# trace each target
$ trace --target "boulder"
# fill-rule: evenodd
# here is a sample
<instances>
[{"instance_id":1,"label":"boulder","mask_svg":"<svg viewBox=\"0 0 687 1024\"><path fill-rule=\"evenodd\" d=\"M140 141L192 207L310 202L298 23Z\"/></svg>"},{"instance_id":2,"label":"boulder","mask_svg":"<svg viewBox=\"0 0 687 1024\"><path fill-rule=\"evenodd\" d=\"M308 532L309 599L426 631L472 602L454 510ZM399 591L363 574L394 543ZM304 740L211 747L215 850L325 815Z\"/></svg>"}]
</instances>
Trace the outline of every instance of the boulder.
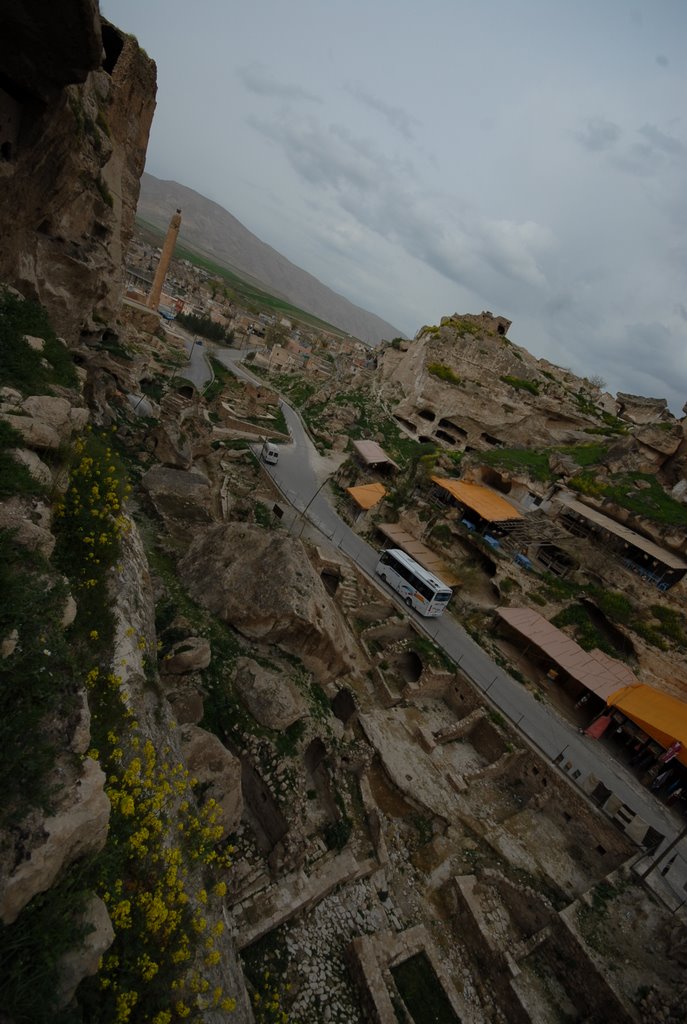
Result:
<instances>
[{"instance_id":1,"label":"boulder","mask_svg":"<svg viewBox=\"0 0 687 1024\"><path fill-rule=\"evenodd\" d=\"M13 428L19 432L27 445L32 448L57 450L61 443L61 437L57 430L50 424L44 421L35 419L30 416L15 415L3 413L3 417Z\"/></svg>"},{"instance_id":2,"label":"boulder","mask_svg":"<svg viewBox=\"0 0 687 1024\"><path fill-rule=\"evenodd\" d=\"M215 800L221 811L221 823L223 827L223 838L230 834L240 822L243 806L241 783L241 763L223 745L217 737L193 724L186 724L181 727L179 732L182 752L190 773L203 788L205 802Z\"/></svg>"},{"instance_id":3,"label":"boulder","mask_svg":"<svg viewBox=\"0 0 687 1024\"><path fill-rule=\"evenodd\" d=\"M22 405L22 409L25 414L50 425L63 436L68 436L71 430L70 423L71 404L64 398L45 395L31 395L25 399Z\"/></svg>"},{"instance_id":4,"label":"boulder","mask_svg":"<svg viewBox=\"0 0 687 1024\"><path fill-rule=\"evenodd\" d=\"M37 454L29 449L10 449L10 454L15 460L27 468L32 478L40 484L46 487L50 487L52 483L52 474L49 468L40 458Z\"/></svg>"},{"instance_id":5,"label":"boulder","mask_svg":"<svg viewBox=\"0 0 687 1024\"><path fill-rule=\"evenodd\" d=\"M236 664L235 686L242 701L259 724L272 730L283 730L308 714L308 708L303 697L294 682L288 678L286 672L278 674L264 668L250 658L240 658Z\"/></svg>"},{"instance_id":6,"label":"boulder","mask_svg":"<svg viewBox=\"0 0 687 1024\"><path fill-rule=\"evenodd\" d=\"M353 641L320 579L308 560L305 549L300 541L287 535L240 523L216 524L198 534L179 564L181 577L193 598L248 637L278 645L301 658L306 667L320 676L330 678L349 670L356 657Z\"/></svg>"},{"instance_id":7,"label":"boulder","mask_svg":"<svg viewBox=\"0 0 687 1024\"><path fill-rule=\"evenodd\" d=\"M182 675L198 671L207 668L211 659L211 648L208 640L201 637L189 637L174 645L164 660L164 670L165 674Z\"/></svg>"},{"instance_id":8,"label":"boulder","mask_svg":"<svg viewBox=\"0 0 687 1024\"><path fill-rule=\"evenodd\" d=\"M15 628L0 642L0 657L5 659L11 656L15 651L19 638L18 630Z\"/></svg>"},{"instance_id":9,"label":"boulder","mask_svg":"<svg viewBox=\"0 0 687 1024\"><path fill-rule=\"evenodd\" d=\"M39 552L47 558L51 556L57 539L46 526L33 522L28 518L29 512L18 499L11 499L0 505L0 528L14 531L14 541L30 550Z\"/></svg>"},{"instance_id":10,"label":"boulder","mask_svg":"<svg viewBox=\"0 0 687 1024\"><path fill-rule=\"evenodd\" d=\"M89 748L91 735L91 715L86 691L83 688L80 693L80 705L76 714L76 720L70 744L71 749L77 754L85 754Z\"/></svg>"},{"instance_id":11,"label":"boulder","mask_svg":"<svg viewBox=\"0 0 687 1024\"><path fill-rule=\"evenodd\" d=\"M44 821L39 840L32 847L28 858L13 866L8 864L0 873L0 921L10 925L34 896L49 889L62 870L77 859L100 851L105 844L111 805L104 791L105 775L97 762L90 758L85 758L80 775L58 811Z\"/></svg>"},{"instance_id":12,"label":"boulder","mask_svg":"<svg viewBox=\"0 0 687 1024\"><path fill-rule=\"evenodd\" d=\"M84 978L94 975L98 969L100 958L111 945L114 940L114 932L105 903L97 895L92 895L83 912L80 923L86 933L79 946L62 956L58 964L59 976L56 997L56 1005L59 1010L66 1007L73 997L77 987Z\"/></svg>"},{"instance_id":13,"label":"boulder","mask_svg":"<svg viewBox=\"0 0 687 1024\"><path fill-rule=\"evenodd\" d=\"M204 718L204 695L200 686L194 685L189 681L195 680L195 676L167 677L167 683L171 679L177 684L184 684L167 691L166 695L176 721L181 725L186 724L198 724ZM165 677L161 677L161 682L165 686Z\"/></svg>"},{"instance_id":14,"label":"boulder","mask_svg":"<svg viewBox=\"0 0 687 1024\"><path fill-rule=\"evenodd\" d=\"M28 335L24 336L24 340L32 350L43 352L45 345L45 340L39 337Z\"/></svg>"},{"instance_id":15,"label":"boulder","mask_svg":"<svg viewBox=\"0 0 687 1024\"><path fill-rule=\"evenodd\" d=\"M160 466L154 466L142 477L142 483L157 511L166 522L187 523L210 523L211 492L208 478L203 473Z\"/></svg>"}]
</instances>

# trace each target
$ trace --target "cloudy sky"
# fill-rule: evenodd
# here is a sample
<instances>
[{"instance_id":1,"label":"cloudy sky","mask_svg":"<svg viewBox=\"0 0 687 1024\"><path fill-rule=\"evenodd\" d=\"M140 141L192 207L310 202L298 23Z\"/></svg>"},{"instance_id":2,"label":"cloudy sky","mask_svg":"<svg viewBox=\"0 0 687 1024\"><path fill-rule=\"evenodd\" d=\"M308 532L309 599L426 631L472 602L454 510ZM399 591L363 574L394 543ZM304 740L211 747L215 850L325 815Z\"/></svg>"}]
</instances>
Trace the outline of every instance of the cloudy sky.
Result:
<instances>
[{"instance_id":1,"label":"cloudy sky","mask_svg":"<svg viewBox=\"0 0 687 1024\"><path fill-rule=\"evenodd\" d=\"M100 0L104 15L134 35L158 64L158 103L148 151L147 170L191 187L224 206L260 238L354 302L386 318L408 335L447 314L489 309L514 321L509 337L535 354L586 375L600 374L612 389L665 398L678 415L687 397L687 59L687 3L683 0L335 0L255 0L247 5L216 0Z\"/></svg>"}]
</instances>

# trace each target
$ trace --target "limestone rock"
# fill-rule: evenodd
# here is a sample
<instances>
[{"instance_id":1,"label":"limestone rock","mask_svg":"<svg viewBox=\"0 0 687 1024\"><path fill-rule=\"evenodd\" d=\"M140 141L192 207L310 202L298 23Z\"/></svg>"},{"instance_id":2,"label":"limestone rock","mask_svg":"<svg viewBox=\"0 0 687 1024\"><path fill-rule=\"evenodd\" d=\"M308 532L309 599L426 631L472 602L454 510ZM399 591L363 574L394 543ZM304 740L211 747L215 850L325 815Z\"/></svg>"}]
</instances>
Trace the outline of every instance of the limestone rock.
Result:
<instances>
[{"instance_id":1,"label":"limestone rock","mask_svg":"<svg viewBox=\"0 0 687 1024\"><path fill-rule=\"evenodd\" d=\"M114 931L104 902L93 894L82 914L82 921L87 933L78 948L70 951L59 960L59 980L56 998L57 1009L64 1008L71 1000L80 982L86 977L90 977L97 972L100 959L114 940Z\"/></svg>"},{"instance_id":2,"label":"limestone rock","mask_svg":"<svg viewBox=\"0 0 687 1024\"><path fill-rule=\"evenodd\" d=\"M155 466L143 476L142 483L159 514L166 520L184 524L191 523L209 523L211 519L210 510L211 494L208 478L201 473L159 466Z\"/></svg>"},{"instance_id":3,"label":"limestone rock","mask_svg":"<svg viewBox=\"0 0 687 1024\"><path fill-rule=\"evenodd\" d=\"M184 676L180 677L161 677L162 686L168 685L171 680L177 685L167 690L166 696L176 720L180 725L187 724L198 724L204 718L204 695L200 686L194 684L195 676Z\"/></svg>"},{"instance_id":4,"label":"limestone rock","mask_svg":"<svg viewBox=\"0 0 687 1024\"><path fill-rule=\"evenodd\" d=\"M292 537L239 523L216 525L198 533L180 564L180 574L194 599L251 638L265 640L298 655L310 670L327 678L345 672L355 660L353 643L321 581L308 560L302 543Z\"/></svg>"},{"instance_id":5,"label":"limestone rock","mask_svg":"<svg viewBox=\"0 0 687 1024\"><path fill-rule=\"evenodd\" d=\"M24 340L32 350L43 352L45 345L45 341L43 338L28 335L24 336Z\"/></svg>"},{"instance_id":6,"label":"limestone rock","mask_svg":"<svg viewBox=\"0 0 687 1024\"><path fill-rule=\"evenodd\" d=\"M72 624L76 617L77 610L77 605L75 600L71 594L68 594L66 599L61 621L61 626L66 629Z\"/></svg>"},{"instance_id":7,"label":"limestone rock","mask_svg":"<svg viewBox=\"0 0 687 1024\"><path fill-rule=\"evenodd\" d=\"M69 428L71 405L66 399L47 395L29 395L22 404L22 408L25 413L35 419L49 424L62 434L69 433Z\"/></svg>"},{"instance_id":8,"label":"limestone rock","mask_svg":"<svg viewBox=\"0 0 687 1024\"><path fill-rule=\"evenodd\" d=\"M26 504L19 499L13 498L0 505L0 528L14 531L14 541L30 550L39 552L49 559L54 549L56 539L48 528L49 518L38 516L40 522L33 522L29 517L31 513Z\"/></svg>"},{"instance_id":9,"label":"limestone rock","mask_svg":"<svg viewBox=\"0 0 687 1024\"><path fill-rule=\"evenodd\" d=\"M26 444L32 448L57 450L61 442L60 433L50 424L32 417L10 414L3 414L3 418L16 430L20 433Z\"/></svg>"},{"instance_id":10,"label":"limestone rock","mask_svg":"<svg viewBox=\"0 0 687 1024\"><path fill-rule=\"evenodd\" d=\"M5 659L11 656L15 652L19 637L18 631L15 627L2 641L0 644L0 657Z\"/></svg>"},{"instance_id":11,"label":"limestone rock","mask_svg":"<svg viewBox=\"0 0 687 1024\"><path fill-rule=\"evenodd\" d=\"M155 66L134 40L108 24L104 32L96 0L64 0L57 20L51 4L33 10L30 19L20 0L10 0L3 11L0 56L6 100L11 106L5 124L23 126L3 141L9 157L2 162L2 202L0 206L0 277L46 307L54 327L70 338L95 315L109 321L122 300L124 257L133 227L135 211L155 97Z\"/></svg>"},{"instance_id":12,"label":"limestone rock","mask_svg":"<svg viewBox=\"0 0 687 1024\"><path fill-rule=\"evenodd\" d=\"M266 669L250 658L242 658L237 661L235 680L235 685L241 699L258 723L273 730L283 730L308 714L308 708L299 690L286 674L277 674Z\"/></svg>"},{"instance_id":13,"label":"limestone rock","mask_svg":"<svg viewBox=\"0 0 687 1024\"><path fill-rule=\"evenodd\" d=\"M195 777L204 789L205 800L215 799L222 813L223 838L233 831L240 821L243 805L241 785L241 762L227 750L216 736L192 724L187 724L180 728L181 749L191 775Z\"/></svg>"},{"instance_id":14,"label":"limestone rock","mask_svg":"<svg viewBox=\"0 0 687 1024\"><path fill-rule=\"evenodd\" d=\"M104 790L105 776L99 765L92 758L86 758L83 763L81 774L59 811L44 821L42 838L32 849L29 857L10 870L9 874L0 873L0 920L6 924L12 923L33 896L48 889L66 866L86 854L98 852L105 845L110 809L110 804Z\"/></svg>"},{"instance_id":15,"label":"limestone rock","mask_svg":"<svg viewBox=\"0 0 687 1024\"><path fill-rule=\"evenodd\" d=\"M619 414L622 418L636 424L652 424L664 419L673 419L668 410L668 405L666 399L649 398L618 392L617 399Z\"/></svg>"},{"instance_id":16,"label":"limestone rock","mask_svg":"<svg viewBox=\"0 0 687 1024\"><path fill-rule=\"evenodd\" d=\"M164 661L164 669L165 673L177 675L191 673L207 668L211 659L211 648L208 640L201 637L189 637L174 645Z\"/></svg>"},{"instance_id":17,"label":"limestone rock","mask_svg":"<svg viewBox=\"0 0 687 1024\"><path fill-rule=\"evenodd\" d=\"M663 424L649 424L640 428L635 434L638 441L642 444L664 455L675 455L683 440L682 427L678 424L661 423Z\"/></svg>"},{"instance_id":18,"label":"limestone rock","mask_svg":"<svg viewBox=\"0 0 687 1024\"><path fill-rule=\"evenodd\" d=\"M13 449L9 452L15 460L27 468L32 478L40 484L46 487L52 486L52 474L49 468L40 458L37 454L29 449Z\"/></svg>"},{"instance_id":19,"label":"limestone rock","mask_svg":"<svg viewBox=\"0 0 687 1024\"><path fill-rule=\"evenodd\" d=\"M75 754L85 754L90 745L91 729L91 716L86 691L81 689L80 697L81 703L77 713L76 724L72 736L70 745Z\"/></svg>"}]
</instances>

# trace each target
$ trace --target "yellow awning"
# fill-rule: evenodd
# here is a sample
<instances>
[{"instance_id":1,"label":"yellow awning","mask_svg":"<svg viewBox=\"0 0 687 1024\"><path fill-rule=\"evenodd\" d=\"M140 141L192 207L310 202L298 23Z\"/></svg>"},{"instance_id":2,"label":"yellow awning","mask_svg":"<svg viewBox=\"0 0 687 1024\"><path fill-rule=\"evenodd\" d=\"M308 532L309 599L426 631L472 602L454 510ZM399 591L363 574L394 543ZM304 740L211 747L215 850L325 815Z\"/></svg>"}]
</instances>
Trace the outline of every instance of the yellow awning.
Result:
<instances>
[{"instance_id":1,"label":"yellow awning","mask_svg":"<svg viewBox=\"0 0 687 1024\"><path fill-rule=\"evenodd\" d=\"M363 510L368 510L373 507L384 498L387 492L381 483L372 483L354 487L350 487L346 489L351 496L354 502Z\"/></svg>"},{"instance_id":2,"label":"yellow awning","mask_svg":"<svg viewBox=\"0 0 687 1024\"><path fill-rule=\"evenodd\" d=\"M668 748L677 740L681 742L682 748L676 757L681 763L687 765L687 703L644 684L627 687L617 691L608 698L608 704L616 708L620 711L663 747Z\"/></svg>"},{"instance_id":3,"label":"yellow awning","mask_svg":"<svg viewBox=\"0 0 687 1024\"><path fill-rule=\"evenodd\" d=\"M509 502L489 489L480 485L460 480L431 476L432 481L450 493L461 504L472 509L487 522L496 522L512 520L523 518L522 514Z\"/></svg>"}]
</instances>

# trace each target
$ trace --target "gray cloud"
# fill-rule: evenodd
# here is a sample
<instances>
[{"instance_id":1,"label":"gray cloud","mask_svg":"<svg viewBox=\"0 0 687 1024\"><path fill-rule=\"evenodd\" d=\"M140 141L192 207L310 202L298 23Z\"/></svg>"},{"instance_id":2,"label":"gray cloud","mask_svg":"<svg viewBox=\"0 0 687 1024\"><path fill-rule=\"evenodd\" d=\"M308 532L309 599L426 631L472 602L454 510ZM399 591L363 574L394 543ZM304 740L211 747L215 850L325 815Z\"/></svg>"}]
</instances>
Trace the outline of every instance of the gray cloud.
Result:
<instances>
[{"instance_id":1,"label":"gray cloud","mask_svg":"<svg viewBox=\"0 0 687 1024\"><path fill-rule=\"evenodd\" d=\"M669 67L669 61L667 57L663 54L658 54L655 59L656 59L656 63L662 67Z\"/></svg>"},{"instance_id":2,"label":"gray cloud","mask_svg":"<svg viewBox=\"0 0 687 1024\"><path fill-rule=\"evenodd\" d=\"M662 132L656 125L648 124L644 124L637 132L644 137L653 148L661 151L670 156L674 156L678 157L684 155L686 151L685 145L680 139Z\"/></svg>"},{"instance_id":3,"label":"gray cloud","mask_svg":"<svg viewBox=\"0 0 687 1024\"><path fill-rule=\"evenodd\" d=\"M621 130L618 125L600 116L587 118L583 130L576 133L577 140L583 147L592 152L600 152L612 148L621 136Z\"/></svg>"},{"instance_id":4,"label":"gray cloud","mask_svg":"<svg viewBox=\"0 0 687 1024\"><path fill-rule=\"evenodd\" d=\"M487 290L490 273L494 271L506 278L539 287L545 284L545 277L538 260L538 254L552 243L551 232L532 221L493 220L477 216L464 208L452 212L445 197L424 191L420 186L412 166L406 161L399 163L381 152L368 140L357 138L340 125L324 126L314 118L283 117L272 121L252 117L249 121L255 129L278 144L294 170L307 182L328 192L343 210L358 222L387 240L401 244L407 254L422 261L452 282L473 287L482 292Z\"/></svg>"},{"instance_id":5,"label":"gray cloud","mask_svg":"<svg viewBox=\"0 0 687 1024\"><path fill-rule=\"evenodd\" d=\"M414 136L414 129L420 124L419 120L400 107L387 103L379 98L374 96L367 92L358 85L349 85L346 90L360 102L383 116L392 127L408 140L412 140Z\"/></svg>"},{"instance_id":6,"label":"gray cloud","mask_svg":"<svg viewBox=\"0 0 687 1024\"><path fill-rule=\"evenodd\" d=\"M281 82L272 77L269 71L265 66L257 64L243 66L236 71L244 87L250 92L263 97L275 97L287 100L302 100L317 103L322 103L321 97L297 85Z\"/></svg>"}]
</instances>

